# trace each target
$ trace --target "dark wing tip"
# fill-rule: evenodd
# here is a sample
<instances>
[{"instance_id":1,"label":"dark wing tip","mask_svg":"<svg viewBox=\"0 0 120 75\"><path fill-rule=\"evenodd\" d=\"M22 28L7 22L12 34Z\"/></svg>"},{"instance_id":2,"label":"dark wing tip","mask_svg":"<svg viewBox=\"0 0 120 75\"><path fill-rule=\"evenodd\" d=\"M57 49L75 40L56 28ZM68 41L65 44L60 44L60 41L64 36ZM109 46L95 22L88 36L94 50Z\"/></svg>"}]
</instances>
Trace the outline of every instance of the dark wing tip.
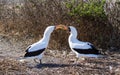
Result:
<instances>
[{"instance_id":1,"label":"dark wing tip","mask_svg":"<svg viewBox=\"0 0 120 75\"><path fill-rule=\"evenodd\" d=\"M28 52L23 56L26 57L30 57L29 53Z\"/></svg>"},{"instance_id":2,"label":"dark wing tip","mask_svg":"<svg viewBox=\"0 0 120 75\"><path fill-rule=\"evenodd\" d=\"M23 56L25 57L29 57L36 56L42 53L45 49L45 48L42 49L30 52L25 52L27 53Z\"/></svg>"},{"instance_id":3,"label":"dark wing tip","mask_svg":"<svg viewBox=\"0 0 120 75\"><path fill-rule=\"evenodd\" d=\"M31 47L32 46L28 46L25 52L29 52L28 51Z\"/></svg>"},{"instance_id":4,"label":"dark wing tip","mask_svg":"<svg viewBox=\"0 0 120 75\"><path fill-rule=\"evenodd\" d=\"M98 53L96 54L105 55L105 53L104 53L100 50L97 49L94 45L90 44L89 44L93 50L94 50Z\"/></svg>"}]
</instances>

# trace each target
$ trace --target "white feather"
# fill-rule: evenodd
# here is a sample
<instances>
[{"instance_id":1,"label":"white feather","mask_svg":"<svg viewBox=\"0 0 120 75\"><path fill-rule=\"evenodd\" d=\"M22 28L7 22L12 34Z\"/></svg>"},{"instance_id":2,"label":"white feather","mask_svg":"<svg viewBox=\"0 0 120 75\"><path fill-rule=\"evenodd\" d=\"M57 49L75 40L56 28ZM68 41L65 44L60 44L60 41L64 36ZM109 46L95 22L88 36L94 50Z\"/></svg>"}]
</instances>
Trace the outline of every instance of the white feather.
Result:
<instances>
[{"instance_id":1,"label":"white feather","mask_svg":"<svg viewBox=\"0 0 120 75\"><path fill-rule=\"evenodd\" d=\"M70 49L71 48L84 49L90 49L92 47L90 45L92 44L88 42L79 41L77 38L77 32L76 28L75 28L72 26L70 26L70 28L71 32L69 33L71 33L68 40L69 42Z\"/></svg>"},{"instance_id":2,"label":"white feather","mask_svg":"<svg viewBox=\"0 0 120 75\"><path fill-rule=\"evenodd\" d=\"M28 49L28 52L31 52L36 51L42 49L47 47L45 46L47 46L45 42L39 42L35 43L29 46L31 47Z\"/></svg>"},{"instance_id":3,"label":"white feather","mask_svg":"<svg viewBox=\"0 0 120 75\"><path fill-rule=\"evenodd\" d=\"M55 26L48 26L45 31L42 39L35 43L29 46L28 45L27 52L31 52L44 49L45 48L47 48L49 42L50 36L53 31L55 28ZM43 54L42 52L40 55L34 56L34 58L38 58L41 59Z\"/></svg>"},{"instance_id":4,"label":"white feather","mask_svg":"<svg viewBox=\"0 0 120 75\"><path fill-rule=\"evenodd\" d=\"M76 42L78 43L73 43L69 42L71 48L82 49L91 49L91 47L92 46L88 45L88 43L80 43Z\"/></svg>"},{"instance_id":5,"label":"white feather","mask_svg":"<svg viewBox=\"0 0 120 75\"><path fill-rule=\"evenodd\" d=\"M77 31L75 27L71 26L69 26L70 28L70 33L71 33L68 40L69 44L69 45L71 49L76 55L76 57L82 57L80 56L85 57L102 57L102 55L90 54L81 54L74 50L75 49L84 49L82 50L92 49L91 45L92 47L93 45L91 43L87 42L79 41L77 38Z\"/></svg>"}]
</instances>

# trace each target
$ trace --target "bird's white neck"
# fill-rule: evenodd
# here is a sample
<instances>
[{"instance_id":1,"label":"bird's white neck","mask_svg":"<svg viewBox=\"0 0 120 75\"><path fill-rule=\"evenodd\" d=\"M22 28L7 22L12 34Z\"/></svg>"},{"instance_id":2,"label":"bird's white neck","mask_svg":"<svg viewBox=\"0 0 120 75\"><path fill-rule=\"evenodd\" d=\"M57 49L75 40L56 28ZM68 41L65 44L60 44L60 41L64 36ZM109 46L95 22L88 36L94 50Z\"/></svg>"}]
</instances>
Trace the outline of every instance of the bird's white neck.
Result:
<instances>
[{"instance_id":1,"label":"bird's white neck","mask_svg":"<svg viewBox=\"0 0 120 75\"><path fill-rule=\"evenodd\" d=\"M75 27L70 26L70 34L69 39L69 43L72 42L76 42L77 40L77 31Z\"/></svg>"},{"instance_id":2,"label":"bird's white neck","mask_svg":"<svg viewBox=\"0 0 120 75\"><path fill-rule=\"evenodd\" d=\"M43 41L47 43L48 43L50 38L51 32L44 32L44 34L42 40Z\"/></svg>"},{"instance_id":3,"label":"bird's white neck","mask_svg":"<svg viewBox=\"0 0 120 75\"><path fill-rule=\"evenodd\" d=\"M41 41L46 43L47 45L49 42L50 36L54 29L54 26L50 26L52 27L47 27L44 33L43 37L40 41L41 43Z\"/></svg>"},{"instance_id":4,"label":"bird's white neck","mask_svg":"<svg viewBox=\"0 0 120 75\"><path fill-rule=\"evenodd\" d=\"M77 33L73 34L75 33L71 33L69 37L69 40L67 41L71 42L75 42L77 39Z\"/></svg>"}]
</instances>

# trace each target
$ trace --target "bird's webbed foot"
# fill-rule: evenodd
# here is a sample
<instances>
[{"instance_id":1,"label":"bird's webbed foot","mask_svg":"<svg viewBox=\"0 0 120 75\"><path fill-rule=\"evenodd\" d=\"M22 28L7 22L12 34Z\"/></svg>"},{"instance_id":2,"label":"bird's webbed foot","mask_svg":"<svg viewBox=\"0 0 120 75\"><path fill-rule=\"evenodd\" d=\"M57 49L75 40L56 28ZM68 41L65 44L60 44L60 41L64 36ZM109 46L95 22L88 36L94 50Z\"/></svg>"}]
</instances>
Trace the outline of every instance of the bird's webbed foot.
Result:
<instances>
[{"instance_id":1,"label":"bird's webbed foot","mask_svg":"<svg viewBox=\"0 0 120 75\"><path fill-rule=\"evenodd\" d=\"M37 58L36 58L33 60L37 63L42 64L42 62L40 58L38 62Z\"/></svg>"}]
</instances>

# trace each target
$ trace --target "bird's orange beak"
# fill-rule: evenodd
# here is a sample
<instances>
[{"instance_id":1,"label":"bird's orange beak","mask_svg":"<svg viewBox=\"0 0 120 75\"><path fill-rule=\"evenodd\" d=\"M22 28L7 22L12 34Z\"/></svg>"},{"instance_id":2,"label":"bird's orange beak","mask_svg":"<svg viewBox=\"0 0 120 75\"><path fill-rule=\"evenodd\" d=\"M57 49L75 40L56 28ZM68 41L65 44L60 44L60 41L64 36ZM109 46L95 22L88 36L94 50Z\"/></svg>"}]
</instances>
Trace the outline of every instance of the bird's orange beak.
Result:
<instances>
[{"instance_id":1,"label":"bird's orange beak","mask_svg":"<svg viewBox=\"0 0 120 75\"><path fill-rule=\"evenodd\" d=\"M56 26L55 30L61 29L66 30L68 29L68 27L62 24L60 24Z\"/></svg>"}]
</instances>

